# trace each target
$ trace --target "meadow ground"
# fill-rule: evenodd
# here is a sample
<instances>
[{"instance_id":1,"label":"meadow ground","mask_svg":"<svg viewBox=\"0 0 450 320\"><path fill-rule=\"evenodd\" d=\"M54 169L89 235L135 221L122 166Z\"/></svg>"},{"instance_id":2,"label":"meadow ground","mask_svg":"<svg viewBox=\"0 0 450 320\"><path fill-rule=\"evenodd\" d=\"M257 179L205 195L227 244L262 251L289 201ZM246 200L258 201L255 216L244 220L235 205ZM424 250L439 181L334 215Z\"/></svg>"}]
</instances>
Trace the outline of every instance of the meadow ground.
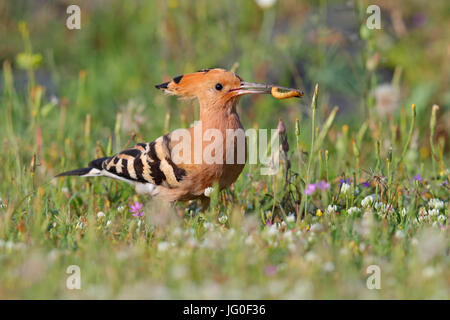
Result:
<instances>
[{"instance_id":1,"label":"meadow ground","mask_svg":"<svg viewBox=\"0 0 450 320\"><path fill-rule=\"evenodd\" d=\"M66 1L13 1L0 3L0 57L2 74L0 100L0 299L26 298L75 299L83 298L190 299L315 299L322 298L450 299L448 130L450 126L449 103L448 2L397 1L395 5L380 1L383 30L368 30L365 24L367 3L342 1L277 1L266 7L254 1L175 1L119 2L74 1L82 8L82 29L66 29ZM198 114L198 105L163 95L152 86L172 76L214 66L233 69L246 80L304 88L306 95L302 100L279 101L267 95L242 99L239 110L245 128L278 128L283 145L279 148L280 170L275 176L260 175L260 165L248 165L232 188L219 194L213 192L211 208L203 212L195 202L167 205L136 194L130 186L107 179L52 179L56 173L83 166L96 157L113 154L136 142L149 141L175 128L188 127ZM81 289L72 289L71 275L80 271Z\"/></svg>"}]
</instances>

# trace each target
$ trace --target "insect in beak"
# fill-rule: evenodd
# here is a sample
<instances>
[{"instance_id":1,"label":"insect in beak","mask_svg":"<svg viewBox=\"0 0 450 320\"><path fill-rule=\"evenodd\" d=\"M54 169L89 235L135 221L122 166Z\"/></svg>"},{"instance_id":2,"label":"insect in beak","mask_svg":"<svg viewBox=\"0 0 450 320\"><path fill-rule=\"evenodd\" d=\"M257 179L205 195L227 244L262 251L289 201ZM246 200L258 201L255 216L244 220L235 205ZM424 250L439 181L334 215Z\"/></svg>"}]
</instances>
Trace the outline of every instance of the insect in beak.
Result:
<instances>
[{"instance_id":1,"label":"insect in beak","mask_svg":"<svg viewBox=\"0 0 450 320\"><path fill-rule=\"evenodd\" d=\"M287 96L283 97L282 95L289 94L289 98L294 96L299 97L303 96L303 91L294 88L290 88L272 85L247 82L242 81L240 87L229 90L235 93L235 96L239 96L247 94L272 94L276 99L278 94L280 99L288 97ZM284 91L289 91L287 92L279 92L280 89Z\"/></svg>"}]
</instances>

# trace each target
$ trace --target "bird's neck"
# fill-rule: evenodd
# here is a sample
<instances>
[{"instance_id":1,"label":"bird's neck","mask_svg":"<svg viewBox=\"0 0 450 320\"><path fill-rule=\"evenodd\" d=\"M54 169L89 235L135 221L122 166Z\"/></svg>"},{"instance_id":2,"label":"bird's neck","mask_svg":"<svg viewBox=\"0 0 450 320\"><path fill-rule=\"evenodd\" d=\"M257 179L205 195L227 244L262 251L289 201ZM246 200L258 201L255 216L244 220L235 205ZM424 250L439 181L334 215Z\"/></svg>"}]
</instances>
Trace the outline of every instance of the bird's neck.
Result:
<instances>
[{"instance_id":1,"label":"bird's neck","mask_svg":"<svg viewBox=\"0 0 450 320\"><path fill-rule=\"evenodd\" d=\"M208 105L200 104L200 120L202 124L203 130L208 129L217 129L223 131L227 129L235 129L242 128L238 115L236 111L237 99L233 99L221 105Z\"/></svg>"}]
</instances>

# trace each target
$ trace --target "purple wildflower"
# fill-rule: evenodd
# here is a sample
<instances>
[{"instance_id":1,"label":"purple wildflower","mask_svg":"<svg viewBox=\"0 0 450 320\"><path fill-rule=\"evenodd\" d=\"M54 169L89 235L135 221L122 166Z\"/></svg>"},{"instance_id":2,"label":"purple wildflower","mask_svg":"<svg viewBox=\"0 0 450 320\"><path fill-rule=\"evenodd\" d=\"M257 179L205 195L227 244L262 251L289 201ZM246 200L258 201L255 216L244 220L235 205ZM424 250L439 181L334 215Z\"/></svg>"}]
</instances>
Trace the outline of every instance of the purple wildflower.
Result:
<instances>
[{"instance_id":1,"label":"purple wildflower","mask_svg":"<svg viewBox=\"0 0 450 320\"><path fill-rule=\"evenodd\" d=\"M370 181L366 181L362 183L362 186L365 187L370 187Z\"/></svg>"},{"instance_id":2,"label":"purple wildflower","mask_svg":"<svg viewBox=\"0 0 450 320\"><path fill-rule=\"evenodd\" d=\"M421 27L425 25L427 19L426 18L425 14L421 12L417 12L419 13L415 13L412 17L412 22L415 27Z\"/></svg>"},{"instance_id":3,"label":"purple wildflower","mask_svg":"<svg viewBox=\"0 0 450 320\"><path fill-rule=\"evenodd\" d=\"M350 178L346 179L342 179L341 177L340 182L340 184L345 184L343 183L350 184L351 179Z\"/></svg>"},{"instance_id":4,"label":"purple wildflower","mask_svg":"<svg viewBox=\"0 0 450 320\"><path fill-rule=\"evenodd\" d=\"M423 179L420 174L417 174L417 175L413 177L413 180L420 182L422 182Z\"/></svg>"},{"instance_id":5,"label":"purple wildflower","mask_svg":"<svg viewBox=\"0 0 450 320\"><path fill-rule=\"evenodd\" d=\"M136 201L134 205L130 205L130 212L134 213L132 215L136 217L140 217L144 215L144 212L142 211L143 205Z\"/></svg>"},{"instance_id":6,"label":"purple wildflower","mask_svg":"<svg viewBox=\"0 0 450 320\"><path fill-rule=\"evenodd\" d=\"M265 274L268 276L272 276L276 274L277 272L277 266L275 265L270 265L266 267L265 268Z\"/></svg>"},{"instance_id":7,"label":"purple wildflower","mask_svg":"<svg viewBox=\"0 0 450 320\"><path fill-rule=\"evenodd\" d=\"M330 188L330 184L327 182L323 180L321 180L321 181L315 184L316 188L318 188L320 190L328 190Z\"/></svg>"},{"instance_id":8,"label":"purple wildflower","mask_svg":"<svg viewBox=\"0 0 450 320\"><path fill-rule=\"evenodd\" d=\"M309 195L313 194L316 190L316 184L308 184L306 190L305 189L305 194Z\"/></svg>"},{"instance_id":9,"label":"purple wildflower","mask_svg":"<svg viewBox=\"0 0 450 320\"><path fill-rule=\"evenodd\" d=\"M449 182L447 178L445 181L440 184L440 186L445 186L449 184Z\"/></svg>"}]
</instances>

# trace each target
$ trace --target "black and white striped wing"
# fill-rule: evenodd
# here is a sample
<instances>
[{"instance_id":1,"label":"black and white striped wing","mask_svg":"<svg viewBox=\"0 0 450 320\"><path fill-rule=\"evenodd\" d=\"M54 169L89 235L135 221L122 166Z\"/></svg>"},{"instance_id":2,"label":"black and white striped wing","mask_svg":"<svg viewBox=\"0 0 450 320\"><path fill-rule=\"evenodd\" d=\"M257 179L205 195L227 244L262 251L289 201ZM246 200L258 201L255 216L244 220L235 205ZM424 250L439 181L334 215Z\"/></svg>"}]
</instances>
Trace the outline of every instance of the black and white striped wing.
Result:
<instances>
[{"instance_id":1,"label":"black and white striped wing","mask_svg":"<svg viewBox=\"0 0 450 320\"><path fill-rule=\"evenodd\" d=\"M177 187L182 180L186 175L186 171L173 163L170 152L170 137L166 135L150 143L139 143L132 148L123 151L112 157L102 160L101 165L101 175L107 176L128 182L133 184L138 183L149 183L159 186L161 185L170 188Z\"/></svg>"}]
</instances>

